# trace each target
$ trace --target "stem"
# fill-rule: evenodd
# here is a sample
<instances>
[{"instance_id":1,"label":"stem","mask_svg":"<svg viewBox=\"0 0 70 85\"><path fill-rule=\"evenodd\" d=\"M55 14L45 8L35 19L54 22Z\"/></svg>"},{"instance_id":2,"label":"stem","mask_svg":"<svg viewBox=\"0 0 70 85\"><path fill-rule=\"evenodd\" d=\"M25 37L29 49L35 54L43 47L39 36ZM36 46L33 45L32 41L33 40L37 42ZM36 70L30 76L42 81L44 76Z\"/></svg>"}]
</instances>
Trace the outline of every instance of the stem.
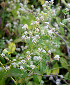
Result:
<instances>
[{"instance_id":1,"label":"stem","mask_svg":"<svg viewBox=\"0 0 70 85\"><path fill-rule=\"evenodd\" d=\"M68 45L64 38L55 32L54 33L58 36L65 42L67 50L68 55L70 58L70 54ZM49 26L48 26L50 30L53 29Z\"/></svg>"},{"instance_id":2,"label":"stem","mask_svg":"<svg viewBox=\"0 0 70 85\"><path fill-rule=\"evenodd\" d=\"M14 81L14 83L17 85L17 83L13 77L10 78ZM3 64L0 62L0 63L5 70L7 73L7 71Z\"/></svg>"}]
</instances>

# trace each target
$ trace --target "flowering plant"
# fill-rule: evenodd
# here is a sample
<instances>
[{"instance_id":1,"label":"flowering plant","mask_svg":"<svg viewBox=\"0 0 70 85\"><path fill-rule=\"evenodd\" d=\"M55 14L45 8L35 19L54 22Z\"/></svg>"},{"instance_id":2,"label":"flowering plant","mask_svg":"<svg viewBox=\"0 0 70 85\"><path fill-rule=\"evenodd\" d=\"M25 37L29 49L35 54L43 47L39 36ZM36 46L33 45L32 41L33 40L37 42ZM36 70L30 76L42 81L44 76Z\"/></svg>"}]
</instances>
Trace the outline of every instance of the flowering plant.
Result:
<instances>
[{"instance_id":1,"label":"flowering plant","mask_svg":"<svg viewBox=\"0 0 70 85\"><path fill-rule=\"evenodd\" d=\"M1 85L5 85L5 82L7 82L7 85L11 84L10 83L14 85L35 85L52 85L54 82L56 85L60 85L65 84L69 85L70 76L67 75L70 75L70 71L69 66L70 62L67 60L70 60L70 54L69 47L70 49L69 40L67 41L70 37L69 38L70 32L70 28L69 30L70 22L69 14L70 8L70 4L69 2L67 7L67 3L62 1L66 6L65 7L67 8L63 9L60 5L61 4L57 4L55 8L53 4L54 2L53 0L49 1L44 1L44 4L42 4L42 10L39 8L36 9L32 4L30 8L29 2L27 0L23 1L24 0L17 0L9 1L7 0L6 2L2 2L4 5L3 11L1 15L2 16L2 20L5 20L2 22L1 29L1 33L0 35L1 39L0 45L1 43L0 54L0 83ZM63 69L67 70L66 71L66 73L62 73ZM65 14L63 18L62 15L59 14L61 13ZM66 52L63 53L64 50L62 49L67 49ZM49 84L49 82L51 79L51 83ZM66 48L62 47L65 46L66 46ZM67 17L66 19L65 17L66 15ZM62 16L62 20L61 20L60 16L61 18ZM5 11L5 16L4 14ZM6 5L7 3L7 7ZM6 19L6 23L5 21ZM62 9L62 12L61 11Z\"/></svg>"}]
</instances>

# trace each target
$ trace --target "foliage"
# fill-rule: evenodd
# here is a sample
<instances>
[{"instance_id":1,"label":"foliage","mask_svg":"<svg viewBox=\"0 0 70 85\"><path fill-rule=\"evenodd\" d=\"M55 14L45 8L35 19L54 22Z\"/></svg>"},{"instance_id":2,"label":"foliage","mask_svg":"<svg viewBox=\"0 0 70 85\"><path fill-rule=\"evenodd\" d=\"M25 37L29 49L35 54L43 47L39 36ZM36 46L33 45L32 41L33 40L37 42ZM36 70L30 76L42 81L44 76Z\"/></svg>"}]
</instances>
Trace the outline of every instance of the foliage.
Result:
<instances>
[{"instance_id":1,"label":"foliage","mask_svg":"<svg viewBox=\"0 0 70 85\"><path fill-rule=\"evenodd\" d=\"M70 13L69 15L70 9L70 3L66 3L66 2L62 0L62 2L65 6L65 8L61 8L63 7L58 4L55 6L53 5L54 1L53 0L49 1L42 0L38 0L38 2L35 1L37 0L34 0L30 2L30 0L8 0L4 2L1 2L1 4L0 4L2 8L0 11L1 11L1 19L0 19L2 23L0 23L1 28L0 29L0 84L3 85L47 85L53 85L54 83L57 85L61 85L59 84L66 85L64 84L69 85L70 81L70 58L70 51L69 53L70 45L70 27L70 17L69 19ZM35 2L32 4L30 3ZM59 2L61 0L57 1ZM51 79L51 83L50 81Z\"/></svg>"}]
</instances>

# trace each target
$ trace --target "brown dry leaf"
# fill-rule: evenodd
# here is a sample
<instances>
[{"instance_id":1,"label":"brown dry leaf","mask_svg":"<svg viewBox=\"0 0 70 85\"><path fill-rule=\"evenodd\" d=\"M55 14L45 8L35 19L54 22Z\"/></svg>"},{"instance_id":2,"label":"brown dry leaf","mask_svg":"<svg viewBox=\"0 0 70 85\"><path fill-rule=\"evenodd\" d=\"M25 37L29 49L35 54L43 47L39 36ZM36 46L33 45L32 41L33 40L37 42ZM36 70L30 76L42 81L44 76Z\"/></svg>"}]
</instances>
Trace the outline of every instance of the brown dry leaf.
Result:
<instances>
[{"instance_id":1,"label":"brown dry leaf","mask_svg":"<svg viewBox=\"0 0 70 85\"><path fill-rule=\"evenodd\" d=\"M2 6L0 7L6 7L8 5L4 3L6 2L2 2L0 5Z\"/></svg>"}]
</instances>

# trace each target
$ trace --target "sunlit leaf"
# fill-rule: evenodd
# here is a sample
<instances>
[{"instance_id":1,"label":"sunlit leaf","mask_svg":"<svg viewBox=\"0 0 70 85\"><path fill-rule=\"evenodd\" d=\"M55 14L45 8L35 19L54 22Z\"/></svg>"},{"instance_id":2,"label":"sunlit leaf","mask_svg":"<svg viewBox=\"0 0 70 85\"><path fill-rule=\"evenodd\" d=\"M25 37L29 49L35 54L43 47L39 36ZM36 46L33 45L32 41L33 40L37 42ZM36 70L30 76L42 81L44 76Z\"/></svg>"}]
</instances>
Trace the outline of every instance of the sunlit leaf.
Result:
<instances>
[{"instance_id":1,"label":"sunlit leaf","mask_svg":"<svg viewBox=\"0 0 70 85\"><path fill-rule=\"evenodd\" d=\"M8 47L10 52L13 53L15 51L16 47L15 42L14 44L13 42L9 44Z\"/></svg>"},{"instance_id":2,"label":"sunlit leaf","mask_svg":"<svg viewBox=\"0 0 70 85\"><path fill-rule=\"evenodd\" d=\"M57 61L53 66L53 68L52 73L55 74L59 74L59 70L58 66L59 68Z\"/></svg>"}]
</instances>

